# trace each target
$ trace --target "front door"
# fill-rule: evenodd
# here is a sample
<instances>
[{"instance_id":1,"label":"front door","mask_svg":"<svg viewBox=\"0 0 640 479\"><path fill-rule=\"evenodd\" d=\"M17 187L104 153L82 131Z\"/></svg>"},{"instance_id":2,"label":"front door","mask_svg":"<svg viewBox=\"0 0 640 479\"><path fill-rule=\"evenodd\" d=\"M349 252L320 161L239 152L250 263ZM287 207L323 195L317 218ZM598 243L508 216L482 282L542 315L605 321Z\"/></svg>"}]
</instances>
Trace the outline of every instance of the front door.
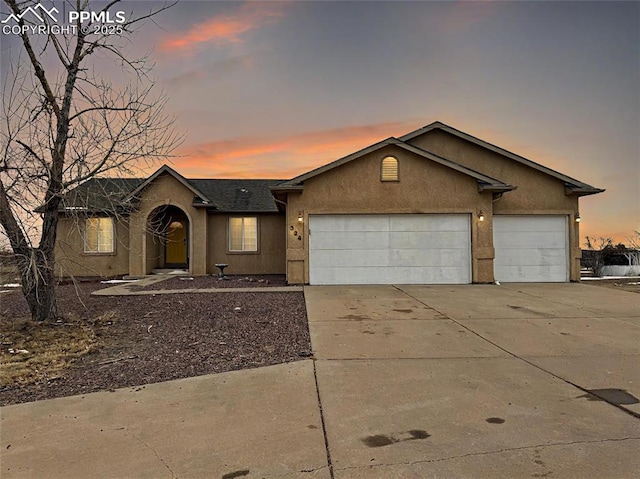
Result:
<instances>
[{"instance_id":1,"label":"front door","mask_svg":"<svg viewBox=\"0 0 640 479\"><path fill-rule=\"evenodd\" d=\"M187 234L186 221L182 220L175 220L169 224L167 232L166 254L165 261L166 266L175 267L187 267Z\"/></svg>"}]
</instances>

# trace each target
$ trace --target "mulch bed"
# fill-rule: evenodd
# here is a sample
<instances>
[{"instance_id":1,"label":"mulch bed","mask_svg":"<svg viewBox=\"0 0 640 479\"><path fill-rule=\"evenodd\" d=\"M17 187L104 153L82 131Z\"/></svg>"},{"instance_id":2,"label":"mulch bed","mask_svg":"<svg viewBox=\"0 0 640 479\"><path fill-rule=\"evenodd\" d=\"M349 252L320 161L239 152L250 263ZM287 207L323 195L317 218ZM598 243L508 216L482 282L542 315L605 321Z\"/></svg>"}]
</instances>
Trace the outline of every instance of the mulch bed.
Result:
<instances>
[{"instance_id":1,"label":"mulch bed","mask_svg":"<svg viewBox=\"0 0 640 479\"><path fill-rule=\"evenodd\" d=\"M169 380L300 360L307 356L311 348L303 292L270 293L180 294L106 297L89 295L93 291L109 286L99 283L84 283L76 285L58 285L59 309L64 318L73 318L93 326L99 347L75 361L59 378L44 378L32 384L6 386L0 390L0 405L5 405L140 385ZM4 322L28 317L28 309L20 291L1 294L0 320ZM8 345L2 344L0 355L7 354ZM110 320L95 321L99 316ZM189 282L176 279L179 285Z\"/></svg>"},{"instance_id":2,"label":"mulch bed","mask_svg":"<svg viewBox=\"0 0 640 479\"><path fill-rule=\"evenodd\" d=\"M199 289L222 288L241 288L264 287L279 287L287 285L285 275L254 275L250 276L242 275L226 276L226 279L220 280L217 275L211 276L178 276L144 287L140 287L135 283L129 283L128 289L132 291L146 291L176 289Z\"/></svg>"}]
</instances>

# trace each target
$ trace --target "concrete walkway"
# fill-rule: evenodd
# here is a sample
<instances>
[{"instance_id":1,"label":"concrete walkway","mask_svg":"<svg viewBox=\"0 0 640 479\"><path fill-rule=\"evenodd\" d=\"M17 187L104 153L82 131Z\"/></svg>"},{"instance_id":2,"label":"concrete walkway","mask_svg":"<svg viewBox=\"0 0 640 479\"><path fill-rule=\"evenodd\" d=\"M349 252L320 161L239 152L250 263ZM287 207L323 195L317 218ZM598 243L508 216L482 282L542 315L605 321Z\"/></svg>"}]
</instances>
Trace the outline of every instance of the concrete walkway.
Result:
<instances>
[{"instance_id":1,"label":"concrete walkway","mask_svg":"<svg viewBox=\"0 0 640 479\"><path fill-rule=\"evenodd\" d=\"M113 286L92 292L91 295L102 296L128 296L145 295L199 293L221 293L254 292L268 292L272 293L281 292L303 291L303 286L285 286L263 287L229 288L202 288L166 289L142 291L138 288L142 288L176 277L171 275L152 275L133 282L127 282L117 283Z\"/></svg>"},{"instance_id":2,"label":"concrete walkway","mask_svg":"<svg viewBox=\"0 0 640 479\"><path fill-rule=\"evenodd\" d=\"M150 478L230 478L243 477L292 478L303 477L324 478L329 477L312 364L310 360L284 365L205 376L87 395L56 399L5 407L1 411L1 478Z\"/></svg>"},{"instance_id":3,"label":"concrete walkway","mask_svg":"<svg viewBox=\"0 0 640 479\"><path fill-rule=\"evenodd\" d=\"M306 287L305 292L315 360L180 380L140 387L5 407L0 412L1 477L192 478L402 478L637 477L640 459L640 295L579 284L533 285L489 286L426 286Z\"/></svg>"}]
</instances>

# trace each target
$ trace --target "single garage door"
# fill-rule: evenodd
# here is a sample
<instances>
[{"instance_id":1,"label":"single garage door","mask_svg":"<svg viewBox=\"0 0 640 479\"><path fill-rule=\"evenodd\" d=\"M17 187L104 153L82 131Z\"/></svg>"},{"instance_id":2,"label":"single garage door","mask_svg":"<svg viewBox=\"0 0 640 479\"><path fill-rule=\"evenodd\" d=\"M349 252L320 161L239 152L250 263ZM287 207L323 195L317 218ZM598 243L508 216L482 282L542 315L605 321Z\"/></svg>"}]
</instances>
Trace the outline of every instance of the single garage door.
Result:
<instances>
[{"instance_id":1,"label":"single garage door","mask_svg":"<svg viewBox=\"0 0 640 479\"><path fill-rule=\"evenodd\" d=\"M495 251L494 272L496 280L503 282L565 282L569 280L568 257L568 243L567 216L544 216L540 215L516 216L508 216L496 215L493 219L494 243Z\"/></svg>"},{"instance_id":2,"label":"single garage door","mask_svg":"<svg viewBox=\"0 0 640 479\"><path fill-rule=\"evenodd\" d=\"M425 214L399 215L311 215L309 219L310 247L309 251L310 267L310 284L319 285L346 284L462 284L471 282L470 232L469 215L429 215Z\"/></svg>"}]
</instances>

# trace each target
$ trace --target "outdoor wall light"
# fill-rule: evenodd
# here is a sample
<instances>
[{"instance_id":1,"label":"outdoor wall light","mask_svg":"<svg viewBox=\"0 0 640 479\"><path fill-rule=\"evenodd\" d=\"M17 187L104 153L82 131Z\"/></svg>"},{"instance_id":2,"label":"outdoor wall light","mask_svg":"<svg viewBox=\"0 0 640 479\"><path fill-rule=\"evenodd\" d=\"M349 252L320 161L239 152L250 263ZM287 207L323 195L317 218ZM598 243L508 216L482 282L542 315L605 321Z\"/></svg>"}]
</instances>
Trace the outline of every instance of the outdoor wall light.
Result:
<instances>
[{"instance_id":1,"label":"outdoor wall light","mask_svg":"<svg viewBox=\"0 0 640 479\"><path fill-rule=\"evenodd\" d=\"M480 222L484 221L485 218L482 210L481 209L478 215L478 218Z\"/></svg>"},{"instance_id":2,"label":"outdoor wall light","mask_svg":"<svg viewBox=\"0 0 640 479\"><path fill-rule=\"evenodd\" d=\"M303 216L302 212L299 212L298 217L298 222L301 223L303 222Z\"/></svg>"},{"instance_id":3,"label":"outdoor wall light","mask_svg":"<svg viewBox=\"0 0 640 479\"><path fill-rule=\"evenodd\" d=\"M581 219L579 214L580 213L576 212L575 217L575 221L576 223L580 223Z\"/></svg>"}]
</instances>

